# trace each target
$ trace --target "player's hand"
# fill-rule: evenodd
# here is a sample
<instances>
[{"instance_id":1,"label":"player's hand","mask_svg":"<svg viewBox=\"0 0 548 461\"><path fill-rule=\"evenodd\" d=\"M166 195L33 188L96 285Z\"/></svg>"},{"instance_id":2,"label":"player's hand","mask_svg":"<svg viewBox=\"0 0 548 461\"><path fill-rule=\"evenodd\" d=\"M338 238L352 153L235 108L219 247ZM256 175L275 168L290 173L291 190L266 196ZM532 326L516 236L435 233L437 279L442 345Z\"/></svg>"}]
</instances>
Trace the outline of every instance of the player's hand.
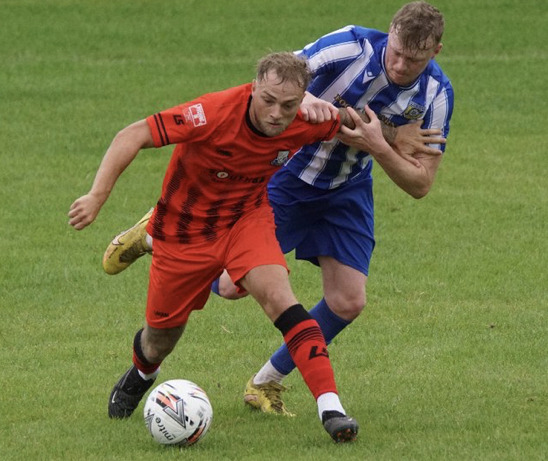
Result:
<instances>
[{"instance_id":1,"label":"player's hand","mask_svg":"<svg viewBox=\"0 0 548 461\"><path fill-rule=\"evenodd\" d=\"M441 150L431 146L434 144L445 144L446 140L441 134L441 129L422 129L423 120L407 124L398 127L396 131L396 136L393 143L394 150L407 160L409 156L417 154L438 155L442 154Z\"/></svg>"},{"instance_id":2,"label":"player's hand","mask_svg":"<svg viewBox=\"0 0 548 461\"><path fill-rule=\"evenodd\" d=\"M389 145L384 138L381 127L381 123L375 113L367 106L364 106L364 112L369 118L370 122L365 122L353 108L349 107L346 108L348 114L352 119L355 125L355 129L351 129L346 126L342 125L337 136L338 139L347 145L369 153L374 156L378 153L391 149Z\"/></svg>"},{"instance_id":3,"label":"player's hand","mask_svg":"<svg viewBox=\"0 0 548 461\"><path fill-rule=\"evenodd\" d=\"M91 194L86 194L73 202L69 210L68 216L69 218L69 224L77 230L81 230L91 224L95 219L101 208L102 204L101 200Z\"/></svg>"},{"instance_id":4,"label":"player's hand","mask_svg":"<svg viewBox=\"0 0 548 461\"><path fill-rule=\"evenodd\" d=\"M304 119L312 123L323 123L323 122L336 119L339 113L337 108L332 104L326 101L320 99L307 92L301 104L300 109Z\"/></svg>"}]
</instances>

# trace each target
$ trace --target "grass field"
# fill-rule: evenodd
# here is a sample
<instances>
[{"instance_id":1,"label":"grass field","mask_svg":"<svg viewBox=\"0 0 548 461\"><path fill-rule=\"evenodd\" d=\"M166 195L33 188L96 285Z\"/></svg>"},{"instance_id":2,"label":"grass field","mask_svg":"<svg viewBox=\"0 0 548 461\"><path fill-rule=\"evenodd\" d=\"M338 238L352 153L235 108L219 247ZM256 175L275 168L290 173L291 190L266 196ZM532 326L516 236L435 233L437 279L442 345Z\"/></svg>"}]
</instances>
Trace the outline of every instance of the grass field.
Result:
<instances>
[{"instance_id":1,"label":"grass field","mask_svg":"<svg viewBox=\"0 0 548 461\"><path fill-rule=\"evenodd\" d=\"M356 23L384 30L402 1L258 0L149 1L141 0L0 0L0 200L0 305L3 318L0 334L0 458L4 460L124 460L147 459L245 460L540 460L548 457L548 244L548 107L546 97L548 5L545 0L433 0L446 14L445 46L438 59L455 84L456 104L446 156L431 194L418 202L403 194L377 166L375 174L377 244L369 278L367 311L331 345L331 356L344 406L362 425L358 442L344 447L333 444L318 422L315 405L298 373L288 378L287 406L299 416L289 420L254 413L242 405L242 387L282 339L251 299L233 303L213 297L203 311L193 316L178 350L166 361L160 380L182 377L196 381L208 391L215 413L212 430L200 444L182 452L157 446L146 432L140 410L128 421L110 421L105 412L111 387L130 362L132 336L143 320L149 258L116 277L104 275L99 262L106 244L117 231L130 226L156 201L171 148L143 153L125 173L93 226L80 233L69 228L66 215L71 202L89 189L102 155L115 133L128 123L201 94L251 80L256 60L270 50L293 50L338 27ZM321 296L318 269L289 257L294 288L303 304L311 308Z\"/></svg>"}]
</instances>

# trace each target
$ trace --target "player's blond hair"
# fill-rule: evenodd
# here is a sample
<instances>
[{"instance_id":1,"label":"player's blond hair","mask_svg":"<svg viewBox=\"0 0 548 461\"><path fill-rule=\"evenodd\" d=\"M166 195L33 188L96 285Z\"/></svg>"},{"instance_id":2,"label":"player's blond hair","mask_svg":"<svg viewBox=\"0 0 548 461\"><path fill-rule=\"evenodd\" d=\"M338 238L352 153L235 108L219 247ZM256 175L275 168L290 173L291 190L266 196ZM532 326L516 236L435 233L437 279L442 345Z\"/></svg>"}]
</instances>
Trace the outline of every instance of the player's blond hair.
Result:
<instances>
[{"instance_id":1,"label":"player's blond hair","mask_svg":"<svg viewBox=\"0 0 548 461\"><path fill-rule=\"evenodd\" d=\"M277 52L266 55L257 62L257 73L256 80L261 81L270 71L274 70L282 83L286 81L295 83L301 88L306 89L312 79L312 75L305 60L298 57L293 53L289 52Z\"/></svg>"},{"instance_id":2,"label":"player's blond hair","mask_svg":"<svg viewBox=\"0 0 548 461\"><path fill-rule=\"evenodd\" d=\"M397 33L399 41L406 49L417 50L422 50L427 49L440 43L444 30L444 18L442 13L435 7L424 1L417 1L406 4L397 11L392 20L390 26L390 31Z\"/></svg>"}]
</instances>

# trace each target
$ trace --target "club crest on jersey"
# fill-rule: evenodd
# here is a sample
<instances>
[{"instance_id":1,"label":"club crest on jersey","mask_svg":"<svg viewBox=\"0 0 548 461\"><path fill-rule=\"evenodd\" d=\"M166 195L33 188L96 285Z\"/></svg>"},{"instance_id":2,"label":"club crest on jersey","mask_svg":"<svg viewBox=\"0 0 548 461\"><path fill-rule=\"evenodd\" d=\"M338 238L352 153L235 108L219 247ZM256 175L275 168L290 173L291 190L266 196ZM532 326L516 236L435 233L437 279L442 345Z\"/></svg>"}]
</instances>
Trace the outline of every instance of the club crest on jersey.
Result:
<instances>
[{"instance_id":1,"label":"club crest on jersey","mask_svg":"<svg viewBox=\"0 0 548 461\"><path fill-rule=\"evenodd\" d=\"M411 101L408 106L405 110L403 114L406 119L411 120L417 120L423 117L425 111L425 107L412 101Z\"/></svg>"},{"instance_id":2,"label":"club crest on jersey","mask_svg":"<svg viewBox=\"0 0 548 461\"><path fill-rule=\"evenodd\" d=\"M276 166L282 166L287 160L289 156L290 151L289 150L286 150L282 151L278 151L278 154L276 158L271 163L271 165Z\"/></svg>"},{"instance_id":3,"label":"club crest on jersey","mask_svg":"<svg viewBox=\"0 0 548 461\"><path fill-rule=\"evenodd\" d=\"M198 103L187 108L184 112L185 119L190 122L192 122L195 127L201 126L207 124L207 122L204 110L202 104Z\"/></svg>"}]
</instances>

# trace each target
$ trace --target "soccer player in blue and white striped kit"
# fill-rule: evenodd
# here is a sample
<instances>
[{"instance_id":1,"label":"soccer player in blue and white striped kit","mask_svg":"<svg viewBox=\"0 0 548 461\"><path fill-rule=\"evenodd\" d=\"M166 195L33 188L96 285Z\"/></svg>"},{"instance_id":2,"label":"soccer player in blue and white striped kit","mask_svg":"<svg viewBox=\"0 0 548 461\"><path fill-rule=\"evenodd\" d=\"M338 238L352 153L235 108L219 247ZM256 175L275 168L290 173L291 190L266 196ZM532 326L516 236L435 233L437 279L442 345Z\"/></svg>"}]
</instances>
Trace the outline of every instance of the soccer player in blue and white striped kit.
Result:
<instances>
[{"instance_id":1,"label":"soccer player in blue and white striped kit","mask_svg":"<svg viewBox=\"0 0 548 461\"><path fill-rule=\"evenodd\" d=\"M440 52L444 23L443 16L438 9L423 1L407 3L393 16L388 33L357 26L348 26L326 35L297 53L307 60L314 77L301 108L302 113L312 121L321 122L336 116L338 107L349 107L366 113L372 122L367 123L349 110L359 130L344 129L333 141L304 146L269 182L268 195L275 214L277 237L284 253L295 250L296 258L310 261L321 267L324 296L310 312L319 325L328 344L360 314L366 303L365 289L372 252L375 245L372 180L373 158L400 188L415 198L421 198L429 192L442 158L453 108L453 90L450 82L433 58ZM281 399L282 381L295 367L287 348L284 344L248 382L243 396L246 403L265 412L291 415ZM115 238L105 253L103 265L107 273L115 274L123 270L137 258L150 251L152 241L145 231L150 211L138 224ZM369 128L381 119L386 142L374 150L359 147L371 145L365 140ZM240 296L225 273L213 289L222 296L233 299ZM404 132L415 123L422 124L422 142Z\"/></svg>"},{"instance_id":2,"label":"soccer player in blue and white striped kit","mask_svg":"<svg viewBox=\"0 0 548 461\"><path fill-rule=\"evenodd\" d=\"M417 199L427 195L443 155L415 154L410 146L398 145L396 138L391 140L396 149L388 148L384 153L368 153L346 145L336 138L332 141L305 146L271 179L268 189L269 197L275 213L278 239L285 253L295 249L296 258L310 261L321 267L324 296L310 312L318 322L328 344L360 314L366 304L365 289L371 255L375 244L374 231L372 175L373 157L398 186ZM329 118L334 106L348 106L362 111L366 105L386 124L396 126L422 121L422 128L441 130L443 136L447 138L453 107L453 90L450 82L433 58L440 52L444 22L442 13L424 1L405 4L394 16L388 34L364 27L348 26L324 36L301 50L315 76L305 100L309 105L310 117L317 119ZM289 414L280 398L282 379L295 368L286 347L282 346L248 383L244 395L245 402L264 411ZM360 145L357 139L345 139L351 145ZM446 145L440 144L431 147L444 151Z\"/></svg>"}]
</instances>

